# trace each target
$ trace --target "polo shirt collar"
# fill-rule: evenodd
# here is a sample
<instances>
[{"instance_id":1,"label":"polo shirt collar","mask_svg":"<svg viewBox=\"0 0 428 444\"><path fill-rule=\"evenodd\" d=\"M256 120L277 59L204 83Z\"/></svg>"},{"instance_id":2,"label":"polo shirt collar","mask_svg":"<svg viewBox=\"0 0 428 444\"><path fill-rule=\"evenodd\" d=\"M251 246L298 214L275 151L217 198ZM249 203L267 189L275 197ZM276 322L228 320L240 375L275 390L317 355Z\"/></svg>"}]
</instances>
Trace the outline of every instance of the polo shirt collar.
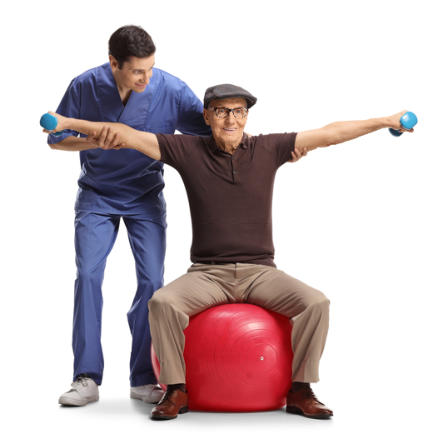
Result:
<instances>
[{"instance_id":1,"label":"polo shirt collar","mask_svg":"<svg viewBox=\"0 0 428 444\"><path fill-rule=\"evenodd\" d=\"M218 152L225 153L225 151L218 147L213 136L210 136L209 142L209 146L213 152ZM241 142L235 150L242 149L246 150L248 147L249 138L247 134L245 133L244 132Z\"/></svg>"}]
</instances>

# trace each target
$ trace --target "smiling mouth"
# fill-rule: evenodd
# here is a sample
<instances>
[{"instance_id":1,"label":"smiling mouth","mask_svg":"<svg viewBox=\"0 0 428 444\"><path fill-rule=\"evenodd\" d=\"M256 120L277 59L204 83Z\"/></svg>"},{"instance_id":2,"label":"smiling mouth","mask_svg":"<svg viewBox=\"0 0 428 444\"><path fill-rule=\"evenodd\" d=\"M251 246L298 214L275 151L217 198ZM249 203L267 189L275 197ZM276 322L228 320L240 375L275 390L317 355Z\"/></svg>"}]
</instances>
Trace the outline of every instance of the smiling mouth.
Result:
<instances>
[{"instance_id":1,"label":"smiling mouth","mask_svg":"<svg viewBox=\"0 0 428 444\"><path fill-rule=\"evenodd\" d=\"M224 131L232 132L237 130L237 128L223 128Z\"/></svg>"}]
</instances>

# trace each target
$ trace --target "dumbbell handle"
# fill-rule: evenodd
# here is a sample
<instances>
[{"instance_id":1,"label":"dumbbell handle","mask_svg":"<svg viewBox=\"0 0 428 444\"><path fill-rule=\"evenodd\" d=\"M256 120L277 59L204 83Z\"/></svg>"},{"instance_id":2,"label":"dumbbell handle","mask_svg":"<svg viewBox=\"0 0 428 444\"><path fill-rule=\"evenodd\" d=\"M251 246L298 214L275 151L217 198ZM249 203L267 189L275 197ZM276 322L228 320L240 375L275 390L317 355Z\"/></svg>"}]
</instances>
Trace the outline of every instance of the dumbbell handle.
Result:
<instances>
[{"instance_id":1,"label":"dumbbell handle","mask_svg":"<svg viewBox=\"0 0 428 444\"><path fill-rule=\"evenodd\" d=\"M41 116L40 123L40 125L45 129L49 131L50 131L54 130L57 126L58 125L58 121L56 117L51 114L47 113L46 113ZM62 134L64 132L62 131L58 132L52 133L57 136Z\"/></svg>"},{"instance_id":2,"label":"dumbbell handle","mask_svg":"<svg viewBox=\"0 0 428 444\"><path fill-rule=\"evenodd\" d=\"M418 121L417 116L412 112L406 112L400 119L400 123L403 128L409 130L413 128L417 123ZM402 132L398 130L392 129L394 128L389 128L390 133L395 136L401 136Z\"/></svg>"}]
</instances>

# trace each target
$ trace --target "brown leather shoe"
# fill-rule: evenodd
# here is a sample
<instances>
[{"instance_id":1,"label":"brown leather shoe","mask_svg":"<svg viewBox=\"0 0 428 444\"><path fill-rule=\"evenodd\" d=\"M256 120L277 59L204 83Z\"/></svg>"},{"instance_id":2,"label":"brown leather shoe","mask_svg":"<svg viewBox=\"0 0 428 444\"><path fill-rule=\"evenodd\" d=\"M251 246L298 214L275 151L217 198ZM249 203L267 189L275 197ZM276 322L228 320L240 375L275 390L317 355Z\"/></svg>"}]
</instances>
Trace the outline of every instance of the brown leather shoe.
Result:
<instances>
[{"instance_id":1,"label":"brown leather shoe","mask_svg":"<svg viewBox=\"0 0 428 444\"><path fill-rule=\"evenodd\" d=\"M286 411L289 413L298 414L309 418L318 419L329 419L333 414L332 410L329 409L316 398L309 384L304 384L302 383L296 388L290 390L287 396L287 402Z\"/></svg>"},{"instance_id":2,"label":"brown leather shoe","mask_svg":"<svg viewBox=\"0 0 428 444\"><path fill-rule=\"evenodd\" d=\"M173 388L167 387L167 389L163 396L159 402L152 410L151 415L151 419L156 420L167 420L176 418L178 414L186 413L188 410L188 393L178 388Z\"/></svg>"}]
</instances>

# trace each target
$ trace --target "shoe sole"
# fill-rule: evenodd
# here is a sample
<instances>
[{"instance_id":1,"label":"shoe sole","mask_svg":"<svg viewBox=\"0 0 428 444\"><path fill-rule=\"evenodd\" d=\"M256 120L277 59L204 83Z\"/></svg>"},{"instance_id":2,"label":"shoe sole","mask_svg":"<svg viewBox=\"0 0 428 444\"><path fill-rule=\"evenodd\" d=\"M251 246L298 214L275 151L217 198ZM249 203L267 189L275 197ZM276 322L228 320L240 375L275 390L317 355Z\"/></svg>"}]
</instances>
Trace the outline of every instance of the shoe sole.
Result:
<instances>
[{"instance_id":1,"label":"shoe sole","mask_svg":"<svg viewBox=\"0 0 428 444\"><path fill-rule=\"evenodd\" d=\"M165 415L161 416L151 416L151 419L156 421L157 420L168 420L177 418L178 415L172 416L168 416ZM178 414L183 414L188 412L189 410L187 406L183 407L178 411Z\"/></svg>"},{"instance_id":2,"label":"shoe sole","mask_svg":"<svg viewBox=\"0 0 428 444\"><path fill-rule=\"evenodd\" d=\"M58 403L64 406L78 407L87 405L88 403L95 402L99 400L99 396L93 398L82 400L80 401L65 397L60 397Z\"/></svg>"},{"instance_id":3,"label":"shoe sole","mask_svg":"<svg viewBox=\"0 0 428 444\"><path fill-rule=\"evenodd\" d=\"M160 401L161 397L160 397L158 401L148 401L142 397L136 394L131 393L130 396L131 399L134 399L142 401L149 404L156 404Z\"/></svg>"},{"instance_id":4,"label":"shoe sole","mask_svg":"<svg viewBox=\"0 0 428 444\"><path fill-rule=\"evenodd\" d=\"M304 413L300 408L293 406L287 406L286 408L286 412L288 413L300 415L308 418L315 419L330 419L333 415L328 413L318 414L314 414L312 415Z\"/></svg>"}]
</instances>

